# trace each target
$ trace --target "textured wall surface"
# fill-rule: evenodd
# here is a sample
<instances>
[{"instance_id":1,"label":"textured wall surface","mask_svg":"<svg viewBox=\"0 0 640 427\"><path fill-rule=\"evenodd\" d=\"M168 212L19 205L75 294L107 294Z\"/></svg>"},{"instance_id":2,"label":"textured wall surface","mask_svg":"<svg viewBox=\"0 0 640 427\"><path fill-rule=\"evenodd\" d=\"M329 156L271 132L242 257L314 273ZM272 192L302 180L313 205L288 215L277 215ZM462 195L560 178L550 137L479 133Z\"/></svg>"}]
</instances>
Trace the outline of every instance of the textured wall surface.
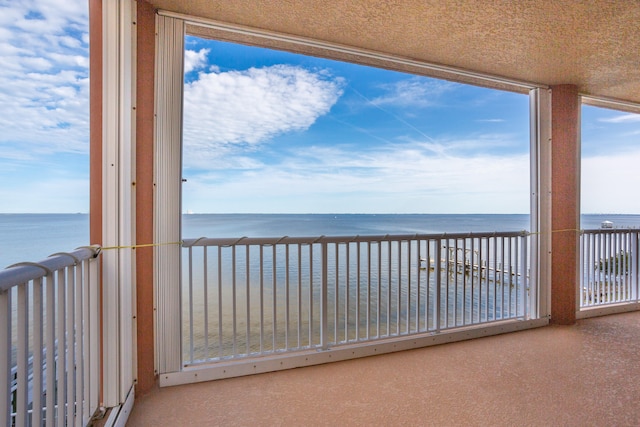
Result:
<instances>
[{"instance_id":1,"label":"textured wall surface","mask_svg":"<svg viewBox=\"0 0 640 427\"><path fill-rule=\"evenodd\" d=\"M234 0L220 1L198 0L150 0L158 8L261 29L356 47L479 72L546 85L575 84L580 93L640 103L640 24L640 1L614 1L537 0L480 2L475 0L290 0L286 1L254 0L250 2Z\"/></svg>"}]
</instances>

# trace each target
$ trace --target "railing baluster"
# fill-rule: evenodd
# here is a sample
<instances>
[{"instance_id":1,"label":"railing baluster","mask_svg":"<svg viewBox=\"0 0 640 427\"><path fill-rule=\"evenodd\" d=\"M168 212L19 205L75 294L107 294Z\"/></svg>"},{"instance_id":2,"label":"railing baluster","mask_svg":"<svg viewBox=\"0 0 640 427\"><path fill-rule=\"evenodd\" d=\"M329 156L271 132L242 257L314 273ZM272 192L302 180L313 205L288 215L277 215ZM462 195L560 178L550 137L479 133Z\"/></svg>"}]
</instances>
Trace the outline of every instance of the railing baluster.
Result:
<instances>
[{"instance_id":1,"label":"railing baluster","mask_svg":"<svg viewBox=\"0 0 640 427\"><path fill-rule=\"evenodd\" d=\"M289 340L290 318L290 261L289 244L285 244L285 349L290 349Z\"/></svg>"},{"instance_id":2,"label":"railing baluster","mask_svg":"<svg viewBox=\"0 0 640 427\"><path fill-rule=\"evenodd\" d=\"M321 256L322 269L321 294L321 301L320 346L324 351L328 348L327 333L328 292L328 264L327 243L322 241L321 246L322 255Z\"/></svg>"},{"instance_id":3,"label":"railing baluster","mask_svg":"<svg viewBox=\"0 0 640 427\"><path fill-rule=\"evenodd\" d=\"M492 320L497 320L497 298L499 277L498 266L499 268L498 261L498 239L494 236L491 240L493 247L493 278L494 276L493 285L493 307Z\"/></svg>"},{"instance_id":4,"label":"railing baluster","mask_svg":"<svg viewBox=\"0 0 640 427\"><path fill-rule=\"evenodd\" d=\"M301 348L302 345L301 340L302 318L302 270L301 266L302 262L302 244L297 244L298 252L298 258L297 262L298 270L297 272L298 276L297 304L298 313L297 314L298 321L297 322L297 332L298 340L297 347Z\"/></svg>"},{"instance_id":5,"label":"railing baluster","mask_svg":"<svg viewBox=\"0 0 640 427\"><path fill-rule=\"evenodd\" d=\"M482 317L483 289L484 256L483 247L483 243L484 239L481 237L477 239L477 275L478 273L477 282L478 305L477 310L477 321L478 323L482 322Z\"/></svg>"},{"instance_id":6,"label":"railing baluster","mask_svg":"<svg viewBox=\"0 0 640 427\"><path fill-rule=\"evenodd\" d=\"M357 241L356 246L356 293L355 316L355 329L356 341L360 340L360 320L361 288L360 284L361 280L361 243Z\"/></svg>"},{"instance_id":7,"label":"railing baluster","mask_svg":"<svg viewBox=\"0 0 640 427\"><path fill-rule=\"evenodd\" d=\"M367 305L366 318L366 340L370 339L371 311L371 265L372 261L371 256L371 243L369 240L367 243L367 302L366 307Z\"/></svg>"},{"instance_id":8,"label":"railing baluster","mask_svg":"<svg viewBox=\"0 0 640 427\"><path fill-rule=\"evenodd\" d=\"M0 291L0 416L2 420L2 424L6 426L11 426L11 414L12 410L11 405L11 386L12 382L11 375L11 345L12 317L11 290Z\"/></svg>"},{"instance_id":9,"label":"railing baluster","mask_svg":"<svg viewBox=\"0 0 640 427\"><path fill-rule=\"evenodd\" d=\"M442 306L443 302L442 297L442 263L441 259L442 255L441 253L442 247L442 239L436 239L434 269L436 281L436 287L435 304L436 308L435 313L435 331L440 332L442 325ZM446 308L445 311L446 314Z\"/></svg>"},{"instance_id":10,"label":"railing baluster","mask_svg":"<svg viewBox=\"0 0 640 427\"><path fill-rule=\"evenodd\" d=\"M308 346L313 347L314 340L313 339L313 326L314 322L313 309L313 277L314 272L313 265L313 257L314 247L312 242L309 246L309 298L308 302L309 306L309 312L308 325L309 329Z\"/></svg>"},{"instance_id":11,"label":"railing baluster","mask_svg":"<svg viewBox=\"0 0 640 427\"><path fill-rule=\"evenodd\" d=\"M260 353L262 354L264 351L264 312L264 246L260 244L259 249L259 276L260 284L259 295L260 303L259 301L260 313Z\"/></svg>"},{"instance_id":12,"label":"railing baluster","mask_svg":"<svg viewBox=\"0 0 640 427\"><path fill-rule=\"evenodd\" d=\"M251 314L250 291L250 279L251 275L250 266L250 247L247 243L245 246L245 253L246 261L245 259L246 281L246 334L246 354L249 355L251 354L251 340L250 336L251 328Z\"/></svg>"},{"instance_id":13,"label":"railing baluster","mask_svg":"<svg viewBox=\"0 0 640 427\"><path fill-rule=\"evenodd\" d=\"M340 246L339 242L334 244L335 258L335 275L334 308L334 344L339 343L339 313L340 275L340 269L339 250Z\"/></svg>"},{"instance_id":14,"label":"railing baluster","mask_svg":"<svg viewBox=\"0 0 640 427\"><path fill-rule=\"evenodd\" d=\"M17 293L17 390L15 394L17 403L16 421L16 425L27 425L27 407L28 385L27 373L28 369L28 325L29 315L28 286L28 282L18 286Z\"/></svg>"},{"instance_id":15,"label":"railing baluster","mask_svg":"<svg viewBox=\"0 0 640 427\"><path fill-rule=\"evenodd\" d=\"M42 415L43 363L43 278L36 278L33 283L33 378L32 393L33 397L32 426L42 426ZM83 328L83 338L84 344L82 348L83 352L80 357L83 364L81 369L82 375L78 375L83 379L83 385L86 393L87 387L87 382L89 378L88 368L87 339L87 328ZM87 415L89 403L85 395L83 412ZM86 318L85 303L83 303L83 317Z\"/></svg>"},{"instance_id":16,"label":"railing baluster","mask_svg":"<svg viewBox=\"0 0 640 427\"><path fill-rule=\"evenodd\" d=\"M203 250L203 289L204 311L203 315L204 317L204 358L205 360L209 358L209 302L208 289L209 285L208 274L208 247L204 245Z\"/></svg>"},{"instance_id":17,"label":"railing baluster","mask_svg":"<svg viewBox=\"0 0 640 427\"><path fill-rule=\"evenodd\" d=\"M415 317L416 315L415 331L418 332L422 329L420 328L421 310L421 264L421 243L420 239L416 239L417 253L416 258L417 256L416 283L417 288L416 299L416 310Z\"/></svg>"},{"instance_id":18,"label":"railing baluster","mask_svg":"<svg viewBox=\"0 0 640 427\"><path fill-rule=\"evenodd\" d=\"M604 263L610 256L610 250L609 252L610 244L610 235L604 235L603 242L603 246L604 256L602 260L604 264L602 269L603 271L603 278L601 295L602 295L600 303L606 303L609 292L608 290L610 263Z\"/></svg>"},{"instance_id":19,"label":"railing baluster","mask_svg":"<svg viewBox=\"0 0 640 427\"><path fill-rule=\"evenodd\" d=\"M618 299L616 298L617 284L617 273L616 271L618 267L617 256L617 233L610 234L610 241L609 246L610 250L609 265L609 281L608 302L614 302Z\"/></svg>"},{"instance_id":20,"label":"railing baluster","mask_svg":"<svg viewBox=\"0 0 640 427\"><path fill-rule=\"evenodd\" d=\"M590 235L581 233L580 238L580 289L578 290L579 300L579 307L581 308L587 305L587 295L589 294L590 274L590 270L588 267L591 248L590 243Z\"/></svg>"},{"instance_id":21,"label":"railing baluster","mask_svg":"<svg viewBox=\"0 0 640 427\"><path fill-rule=\"evenodd\" d=\"M350 266L350 259L351 245L348 241L345 246L346 254L346 264L345 268L346 272L345 289L345 342L349 342L349 336L350 332L349 328L350 308L350 285L351 281L350 274L351 269Z\"/></svg>"},{"instance_id":22,"label":"railing baluster","mask_svg":"<svg viewBox=\"0 0 640 427\"><path fill-rule=\"evenodd\" d=\"M599 303L598 299L601 291L600 288L600 283L603 272L599 268L599 259L601 247L601 241L602 235L596 234L591 234L591 256L588 267L592 278L589 289L590 293L590 306Z\"/></svg>"},{"instance_id":23,"label":"railing baluster","mask_svg":"<svg viewBox=\"0 0 640 427\"><path fill-rule=\"evenodd\" d=\"M631 254L630 258L631 264L631 270L630 274L632 278L632 297L631 295L632 300L638 302L640 293L639 290L640 280L639 267L640 267L638 250L639 250L640 232L633 232L631 242Z\"/></svg>"},{"instance_id":24,"label":"railing baluster","mask_svg":"<svg viewBox=\"0 0 640 427\"><path fill-rule=\"evenodd\" d=\"M237 277L236 254L237 246L233 245L231 248L232 254L232 259L231 263L232 265L232 354L236 357L238 353L237 344L237 316L236 295Z\"/></svg>"},{"instance_id":25,"label":"railing baluster","mask_svg":"<svg viewBox=\"0 0 640 427\"><path fill-rule=\"evenodd\" d=\"M453 326L459 326L459 316L458 312L459 306L458 302L459 286L459 246L458 248L459 239L453 239L453 252L452 250L453 260L448 265L450 273L453 283L453 303L452 307L453 315Z\"/></svg>"},{"instance_id":26,"label":"railing baluster","mask_svg":"<svg viewBox=\"0 0 640 427\"><path fill-rule=\"evenodd\" d=\"M193 298L193 247L188 247L188 292L189 314L189 357L190 363L194 363L194 320L193 315L194 311Z\"/></svg>"},{"instance_id":27,"label":"railing baluster","mask_svg":"<svg viewBox=\"0 0 640 427\"><path fill-rule=\"evenodd\" d=\"M623 250L623 233L616 233L616 255L615 288L616 290L614 294L616 302L622 301L626 297L624 293L624 287L626 286L625 273L625 258Z\"/></svg>"},{"instance_id":28,"label":"railing baluster","mask_svg":"<svg viewBox=\"0 0 640 427\"><path fill-rule=\"evenodd\" d=\"M630 290L629 281L630 277L629 274L630 270L629 259L629 235L630 234L626 233L620 237L622 237L621 241L622 243L621 248L623 263L623 269L622 267L623 275L623 294L621 300L625 301L629 300Z\"/></svg>"},{"instance_id":29,"label":"railing baluster","mask_svg":"<svg viewBox=\"0 0 640 427\"><path fill-rule=\"evenodd\" d=\"M408 335L410 331L411 309L411 290L412 292L411 283L411 240L407 240L407 255L406 259L407 265L407 287L406 310L406 332Z\"/></svg>"},{"instance_id":30,"label":"railing baluster","mask_svg":"<svg viewBox=\"0 0 640 427\"><path fill-rule=\"evenodd\" d=\"M470 323L476 323L475 314L477 310L475 302L476 290L475 271L476 273L475 245L476 239L472 237L470 240L471 247L470 248L470 284L471 288L470 307Z\"/></svg>"},{"instance_id":31,"label":"railing baluster","mask_svg":"<svg viewBox=\"0 0 640 427\"><path fill-rule=\"evenodd\" d=\"M589 303L588 296L590 295L591 283L591 270L589 267L591 260L591 235L587 234L581 233L580 238L580 253L581 257L580 268L580 289L577 291L580 299L580 308L587 306Z\"/></svg>"},{"instance_id":32,"label":"railing baluster","mask_svg":"<svg viewBox=\"0 0 640 427\"><path fill-rule=\"evenodd\" d=\"M220 358L224 357L223 338L223 317L222 310L223 312L222 289L222 246L218 246L217 251L217 290L218 296L217 301L218 305L217 309L218 315L218 350Z\"/></svg>"},{"instance_id":33,"label":"railing baluster","mask_svg":"<svg viewBox=\"0 0 640 427\"><path fill-rule=\"evenodd\" d=\"M273 245L272 248L272 350L276 352L277 348L277 287L277 256L276 252L277 248L277 245Z\"/></svg>"},{"instance_id":34,"label":"railing baluster","mask_svg":"<svg viewBox=\"0 0 640 427\"><path fill-rule=\"evenodd\" d=\"M376 324L376 337L379 338L380 336L381 310L382 306L382 296L381 292L382 278L382 242L377 242L378 263L377 292L377 301Z\"/></svg>"},{"instance_id":35,"label":"railing baluster","mask_svg":"<svg viewBox=\"0 0 640 427\"><path fill-rule=\"evenodd\" d=\"M598 234L594 234L592 237L592 256L590 262L589 268L592 273L593 281L591 288L591 305L600 303L601 285L602 276L604 273L599 267L599 260L601 253L602 235Z\"/></svg>"},{"instance_id":36,"label":"railing baluster","mask_svg":"<svg viewBox=\"0 0 640 427\"><path fill-rule=\"evenodd\" d=\"M66 404L67 420L66 425L70 426L74 424L74 405L75 385L74 381L75 367L74 353L73 348L75 343L74 324L74 314L75 310L74 305L75 271L77 265L68 267L67 271L66 304L66 343L65 347L66 355L66 389L67 387Z\"/></svg>"},{"instance_id":37,"label":"railing baluster","mask_svg":"<svg viewBox=\"0 0 640 427\"><path fill-rule=\"evenodd\" d=\"M520 271L521 278L520 289L520 297L518 300L522 310L523 315L525 320L529 320L530 317L528 300L530 302L529 294L527 290L529 285L528 284L529 280L527 276L528 266L528 238L524 233L520 240L521 252Z\"/></svg>"},{"instance_id":38,"label":"railing baluster","mask_svg":"<svg viewBox=\"0 0 640 427\"><path fill-rule=\"evenodd\" d=\"M611 275L613 262L608 262L606 267L605 298L605 302L610 302L611 294ZM608 234L606 237L606 257L605 259L610 261L612 258L612 235Z\"/></svg>"},{"instance_id":39,"label":"railing baluster","mask_svg":"<svg viewBox=\"0 0 640 427\"><path fill-rule=\"evenodd\" d=\"M426 242L425 265L426 263L425 298L425 330L428 331L432 329L429 326L430 313L435 310L431 310L431 252L431 244L436 241L427 238Z\"/></svg>"},{"instance_id":40,"label":"railing baluster","mask_svg":"<svg viewBox=\"0 0 640 427\"><path fill-rule=\"evenodd\" d=\"M84 320L82 314L82 307L83 295L85 284L83 272L89 261L85 261L77 264L75 270L76 275L75 306L75 335L76 339L75 348L75 358L76 362L75 377L76 382L75 387L75 396L73 397L76 407L76 426L82 426L85 424L84 419L84 410L83 403L84 399L83 376L78 373L83 373L83 348L85 344L83 338L82 329L84 324Z\"/></svg>"},{"instance_id":41,"label":"railing baluster","mask_svg":"<svg viewBox=\"0 0 640 427\"><path fill-rule=\"evenodd\" d=\"M472 304L467 304L467 298L468 294L467 289L468 284L467 281L467 272L473 272L472 267L468 264L467 259L467 240L466 238L462 240L462 262L463 292L462 304L463 308L463 315L462 324L465 325L467 324L467 306Z\"/></svg>"},{"instance_id":42,"label":"railing baluster","mask_svg":"<svg viewBox=\"0 0 640 427\"><path fill-rule=\"evenodd\" d=\"M66 340L65 325L66 300L65 296L66 280L65 269L60 269L57 274L58 294L58 303L57 334L57 359L56 368L57 394L57 422L58 426L63 427L66 425L65 414L64 408L65 408L66 387L65 382L65 369L66 363L65 340Z\"/></svg>"},{"instance_id":43,"label":"railing baluster","mask_svg":"<svg viewBox=\"0 0 640 427\"><path fill-rule=\"evenodd\" d=\"M498 266L500 273L500 290L501 288L500 297L500 319L504 319L505 303L505 291L506 293L505 284L505 266L506 243L504 237L500 237L500 262Z\"/></svg>"},{"instance_id":44,"label":"railing baluster","mask_svg":"<svg viewBox=\"0 0 640 427\"><path fill-rule=\"evenodd\" d=\"M449 239L445 239L445 246L442 248L445 249L445 261L444 265L445 283L445 287L446 289L444 299L445 297L444 310L444 324L442 325L444 328L448 328L450 324L449 315L450 317L450 306L449 308L450 300L450 280L451 274L450 274L451 250L450 243Z\"/></svg>"},{"instance_id":45,"label":"railing baluster","mask_svg":"<svg viewBox=\"0 0 640 427\"><path fill-rule=\"evenodd\" d=\"M515 287L517 293L517 276L515 272L517 272L518 262L518 252L517 245L514 245L515 236L508 239L509 247L508 255L509 263L509 267L508 271L509 277L509 312L508 314L509 318L517 314L517 310L513 314L513 307L512 307L514 296L513 297ZM516 282L514 285L514 279Z\"/></svg>"},{"instance_id":46,"label":"railing baluster","mask_svg":"<svg viewBox=\"0 0 640 427\"><path fill-rule=\"evenodd\" d=\"M91 263L89 272L90 280L88 284L89 295L88 302L89 335L90 339L89 344L89 357L85 360L89 360L89 371L91 376L89 382L89 395L90 405L88 413L90 417L96 408L97 409L99 402L99 394L101 377L99 372L100 368L100 351L101 347L100 334L100 316L99 312L100 302L100 286L99 288L101 269L101 264L99 256ZM49 275L46 283L50 283Z\"/></svg>"},{"instance_id":47,"label":"railing baluster","mask_svg":"<svg viewBox=\"0 0 640 427\"><path fill-rule=\"evenodd\" d=\"M402 264L401 260L402 250L402 241L396 241L397 252L396 250L397 258L397 288L396 311L396 335L400 335L401 325L401 308L402 296L401 298L402 290L401 288L402 284L402 280L401 276L402 270Z\"/></svg>"},{"instance_id":48,"label":"railing baluster","mask_svg":"<svg viewBox=\"0 0 640 427\"><path fill-rule=\"evenodd\" d=\"M591 242L589 264L588 266L592 282L589 285L589 299L590 297L589 305L596 304L596 296L599 295L599 287L600 275L601 273L598 268L599 244L600 246L601 235L595 234L590 234Z\"/></svg>"}]
</instances>

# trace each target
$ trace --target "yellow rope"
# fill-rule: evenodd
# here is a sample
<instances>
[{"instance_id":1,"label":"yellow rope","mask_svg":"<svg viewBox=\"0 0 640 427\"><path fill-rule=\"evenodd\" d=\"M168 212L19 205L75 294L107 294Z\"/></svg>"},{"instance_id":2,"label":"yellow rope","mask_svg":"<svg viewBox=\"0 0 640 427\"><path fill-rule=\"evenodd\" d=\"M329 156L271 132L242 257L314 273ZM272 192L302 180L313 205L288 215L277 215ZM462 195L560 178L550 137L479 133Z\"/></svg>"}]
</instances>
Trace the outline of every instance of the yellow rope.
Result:
<instances>
[{"instance_id":1,"label":"yellow rope","mask_svg":"<svg viewBox=\"0 0 640 427\"><path fill-rule=\"evenodd\" d=\"M147 247L152 247L170 245L182 245L183 241L178 241L180 242L157 243L153 243L141 244L126 246L116 246L102 247L101 250L105 250L126 249L133 249Z\"/></svg>"},{"instance_id":2,"label":"yellow rope","mask_svg":"<svg viewBox=\"0 0 640 427\"><path fill-rule=\"evenodd\" d=\"M181 245L183 244L182 240L177 242L157 243L138 244L134 245L122 246L114 246L102 247L101 250L106 250L129 249L134 249L148 247L153 247L171 245ZM577 229L560 229L558 230L551 230L551 233L576 232L581 233L584 231L583 230ZM542 232L528 232L529 235L537 235L542 234Z\"/></svg>"},{"instance_id":3,"label":"yellow rope","mask_svg":"<svg viewBox=\"0 0 640 427\"><path fill-rule=\"evenodd\" d=\"M121 246L112 246L102 247L101 250L131 249L135 249L139 248L172 245L182 245L184 241L177 241L179 242L156 243L139 244L135 245ZM561 229L557 230L551 230L551 233L571 232L575 232L582 233L584 230L576 229ZM542 234L542 232L528 232L529 235L537 235Z\"/></svg>"},{"instance_id":4,"label":"yellow rope","mask_svg":"<svg viewBox=\"0 0 640 427\"><path fill-rule=\"evenodd\" d=\"M551 230L551 233L555 233L572 232L582 233L583 231L584 230L576 229L560 229L558 230ZM543 233L541 232L530 232L527 234L532 235L539 235Z\"/></svg>"}]
</instances>

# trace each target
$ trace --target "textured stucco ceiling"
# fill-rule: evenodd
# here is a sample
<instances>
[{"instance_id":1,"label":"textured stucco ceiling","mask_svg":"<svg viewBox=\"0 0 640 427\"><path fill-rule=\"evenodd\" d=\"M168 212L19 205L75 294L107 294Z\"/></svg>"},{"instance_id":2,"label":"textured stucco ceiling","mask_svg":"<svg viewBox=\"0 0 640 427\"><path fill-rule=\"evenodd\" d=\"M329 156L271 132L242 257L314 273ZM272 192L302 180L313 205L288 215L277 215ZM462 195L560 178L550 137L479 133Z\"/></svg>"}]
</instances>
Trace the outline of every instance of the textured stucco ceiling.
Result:
<instances>
[{"instance_id":1,"label":"textured stucco ceiling","mask_svg":"<svg viewBox=\"0 0 640 427\"><path fill-rule=\"evenodd\" d=\"M161 9L249 27L349 46L446 66L545 85L575 84L583 94L626 101L640 104L640 0L592 0L588 1L550 0L326 0L150 0L153 5Z\"/></svg>"}]
</instances>

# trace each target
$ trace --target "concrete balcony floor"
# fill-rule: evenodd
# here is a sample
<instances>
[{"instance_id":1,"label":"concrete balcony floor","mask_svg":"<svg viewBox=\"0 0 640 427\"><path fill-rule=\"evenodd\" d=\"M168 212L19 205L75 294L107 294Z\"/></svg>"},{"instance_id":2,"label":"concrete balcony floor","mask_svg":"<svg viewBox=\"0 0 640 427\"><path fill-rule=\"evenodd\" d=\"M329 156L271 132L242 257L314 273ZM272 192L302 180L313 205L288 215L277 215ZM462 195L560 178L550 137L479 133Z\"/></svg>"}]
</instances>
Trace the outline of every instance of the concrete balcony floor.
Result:
<instances>
[{"instance_id":1,"label":"concrete balcony floor","mask_svg":"<svg viewBox=\"0 0 640 427\"><path fill-rule=\"evenodd\" d=\"M296 426L316 425L517 426L639 426L640 420L640 311L583 320L572 326L553 326L462 342L318 366L218 381L158 389L137 400L128 422L128 426L193 426L197 425Z\"/></svg>"}]
</instances>

